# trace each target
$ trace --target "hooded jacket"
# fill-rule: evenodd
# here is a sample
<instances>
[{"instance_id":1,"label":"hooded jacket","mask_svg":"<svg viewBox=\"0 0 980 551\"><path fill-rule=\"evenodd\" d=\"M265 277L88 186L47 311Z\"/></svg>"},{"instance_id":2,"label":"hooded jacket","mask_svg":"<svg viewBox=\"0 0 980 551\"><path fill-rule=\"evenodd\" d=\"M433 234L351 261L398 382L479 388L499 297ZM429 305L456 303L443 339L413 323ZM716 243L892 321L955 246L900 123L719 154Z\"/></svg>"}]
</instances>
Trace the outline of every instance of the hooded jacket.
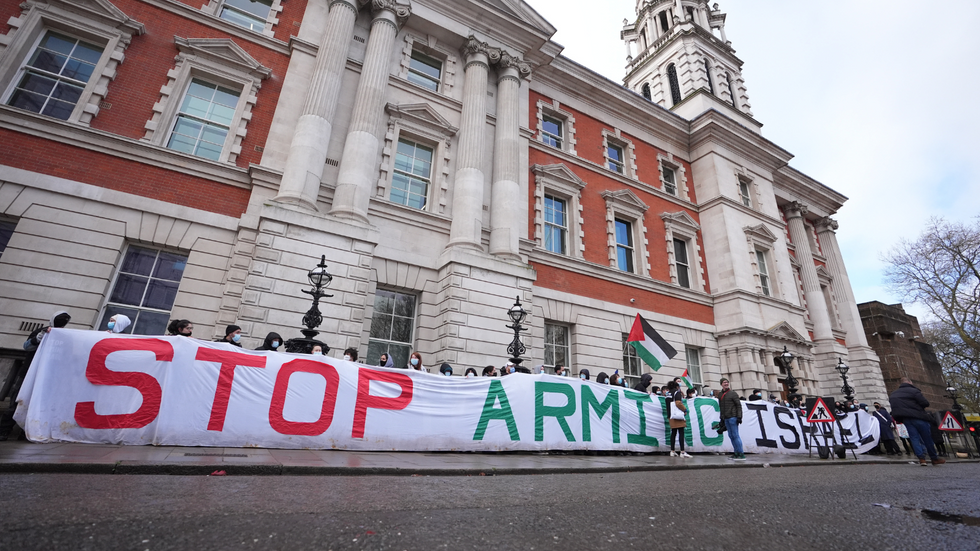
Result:
<instances>
[{"instance_id":1,"label":"hooded jacket","mask_svg":"<svg viewBox=\"0 0 980 551\"><path fill-rule=\"evenodd\" d=\"M272 346L273 341L277 341L280 343L280 347L284 344L282 338L278 333L274 332L267 333L267 335L262 345L254 350L260 351L263 350L274 351L278 350Z\"/></svg>"},{"instance_id":2,"label":"hooded jacket","mask_svg":"<svg viewBox=\"0 0 980 551\"><path fill-rule=\"evenodd\" d=\"M132 324L131 320L126 316L122 314L115 314L115 322L114 327L110 330L114 334L118 334L123 332L127 328Z\"/></svg>"},{"instance_id":3,"label":"hooded jacket","mask_svg":"<svg viewBox=\"0 0 980 551\"><path fill-rule=\"evenodd\" d=\"M634 384L633 390L645 393L648 393L649 386L653 379L652 374L646 373L641 376L641 380L635 385Z\"/></svg>"},{"instance_id":4,"label":"hooded jacket","mask_svg":"<svg viewBox=\"0 0 980 551\"><path fill-rule=\"evenodd\" d=\"M597 375L596 380L596 382L600 384L608 384L608 376L605 372L601 372Z\"/></svg>"},{"instance_id":5,"label":"hooded jacket","mask_svg":"<svg viewBox=\"0 0 980 551\"><path fill-rule=\"evenodd\" d=\"M386 358L386 362L383 366L383 367L392 368L394 367L393 361L391 356L389 353Z\"/></svg>"},{"instance_id":6,"label":"hooded jacket","mask_svg":"<svg viewBox=\"0 0 980 551\"><path fill-rule=\"evenodd\" d=\"M925 408L929 406L929 403L918 388L908 383L903 383L889 396L889 401L892 409L891 414L896 422L904 422L905 419L919 419L931 422L931 417L925 412Z\"/></svg>"},{"instance_id":7,"label":"hooded jacket","mask_svg":"<svg viewBox=\"0 0 980 551\"><path fill-rule=\"evenodd\" d=\"M588 369L584 369L580 369L579 374L581 375L579 376L584 375L584 380L590 380L590 373Z\"/></svg>"},{"instance_id":8,"label":"hooded jacket","mask_svg":"<svg viewBox=\"0 0 980 551\"><path fill-rule=\"evenodd\" d=\"M33 351L39 346L41 341L46 334L49 328L58 328L65 327L70 320L70 316L67 311L62 310L53 313L49 321L49 326L36 329L30 334L27 340L24 344L24 350Z\"/></svg>"},{"instance_id":9,"label":"hooded jacket","mask_svg":"<svg viewBox=\"0 0 980 551\"><path fill-rule=\"evenodd\" d=\"M439 370L444 377L445 375L446 377L447 371L450 376L453 374L453 370L450 364L448 363L442 363Z\"/></svg>"}]
</instances>

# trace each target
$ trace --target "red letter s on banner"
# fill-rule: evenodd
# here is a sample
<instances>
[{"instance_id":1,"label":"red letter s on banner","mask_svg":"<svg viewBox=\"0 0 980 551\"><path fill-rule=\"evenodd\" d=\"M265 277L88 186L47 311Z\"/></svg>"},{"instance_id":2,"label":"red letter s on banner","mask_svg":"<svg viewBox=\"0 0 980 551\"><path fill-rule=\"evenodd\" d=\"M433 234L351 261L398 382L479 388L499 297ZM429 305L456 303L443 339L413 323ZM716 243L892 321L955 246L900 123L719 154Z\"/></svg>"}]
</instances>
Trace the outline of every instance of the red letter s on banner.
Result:
<instances>
[{"instance_id":1,"label":"red letter s on banner","mask_svg":"<svg viewBox=\"0 0 980 551\"><path fill-rule=\"evenodd\" d=\"M142 395L142 404L135 413L127 414L101 415L95 412L94 402L77 402L75 410L75 420L79 427L89 429L144 428L158 416L162 398L162 390L158 381L150 374L138 372L117 372L109 370L106 366L106 359L113 352L128 350L137 350L154 352L156 361L172 361L174 354L172 344L158 339L103 339L95 344L92 348L86 370L86 377L91 384L109 386L127 386L136 389Z\"/></svg>"},{"instance_id":2,"label":"red letter s on banner","mask_svg":"<svg viewBox=\"0 0 980 551\"><path fill-rule=\"evenodd\" d=\"M401 410L408 406L412 399L413 393L413 382L410 376L397 373L383 372L361 368L359 371L358 388L354 414L352 433L352 438L363 438L365 430L367 408L395 410ZM371 380L398 384L401 388L401 394L395 398L374 396L370 394L370 384Z\"/></svg>"},{"instance_id":3,"label":"red letter s on banner","mask_svg":"<svg viewBox=\"0 0 980 551\"><path fill-rule=\"evenodd\" d=\"M298 359L284 364L279 371L277 377L270 406L269 416L270 424L274 430L281 434L293 435L316 436L321 434L327 430L332 422L339 385L339 374L334 366L310 360ZM313 422L297 422L284 420L283 413L290 375L297 372L311 373L322 376L326 382L320 416L318 420Z\"/></svg>"}]
</instances>

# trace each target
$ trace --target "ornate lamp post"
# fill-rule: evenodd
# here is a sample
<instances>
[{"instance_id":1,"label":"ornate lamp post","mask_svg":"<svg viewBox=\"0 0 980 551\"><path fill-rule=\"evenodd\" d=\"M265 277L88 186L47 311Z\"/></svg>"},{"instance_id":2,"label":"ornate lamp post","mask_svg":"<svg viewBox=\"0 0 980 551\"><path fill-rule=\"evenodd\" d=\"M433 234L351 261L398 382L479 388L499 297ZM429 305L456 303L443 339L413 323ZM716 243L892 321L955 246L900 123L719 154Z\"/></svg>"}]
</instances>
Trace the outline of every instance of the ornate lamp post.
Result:
<instances>
[{"instance_id":1,"label":"ornate lamp post","mask_svg":"<svg viewBox=\"0 0 980 551\"><path fill-rule=\"evenodd\" d=\"M519 366L523 360L520 356L526 352L526 348L520 339L520 332L526 329L520 324L525 320L527 313L522 307L518 295L516 301L508 312L508 316L514 324L505 326L514 331L514 338L507 348L507 352L510 356L510 360L515 366Z\"/></svg>"},{"instance_id":2,"label":"ornate lamp post","mask_svg":"<svg viewBox=\"0 0 980 551\"><path fill-rule=\"evenodd\" d=\"M311 308L305 314L302 321L306 328L300 331L305 337L292 339L285 342L285 348L287 352L300 353L310 353L315 345L320 345L325 355L331 349L327 344L315 339L318 334L316 328L320 326L323 319L318 307L319 299L324 298L329 298L333 296L323 291L331 283L333 276L328 272L325 262L325 255L321 255L321 262L308 273L308 278L313 288L309 290L303 289L302 292L311 295L313 299Z\"/></svg>"},{"instance_id":3,"label":"ornate lamp post","mask_svg":"<svg viewBox=\"0 0 980 551\"><path fill-rule=\"evenodd\" d=\"M787 386L788 393L787 397L790 404L793 408L799 408L800 404L801 396L798 392L798 381L792 373L792 363L794 356L784 345L784 351L779 357L781 364L786 371L787 375L785 382Z\"/></svg>"},{"instance_id":4,"label":"ornate lamp post","mask_svg":"<svg viewBox=\"0 0 980 551\"><path fill-rule=\"evenodd\" d=\"M952 410L959 418L959 413L962 409L960 405L957 400L957 389L952 386L947 382L947 386L946 390L947 394L946 397L951 398L953 403Z\"/></svg>"},{"instance_id":5,"label":"ornate lamp post","mask_svg":"<svg viewBox=\"0 0 980 551\"><path fill-rule=\"evenodd\" d=\"M843 363L842 359L840 357L836 369L841 375L843 382L843 386L841 387L841 391L844 395L845 401L851 401L855 398L853 397L854 389L848 383L846 375L850 367Z\"/></svg>"}]
</instances>

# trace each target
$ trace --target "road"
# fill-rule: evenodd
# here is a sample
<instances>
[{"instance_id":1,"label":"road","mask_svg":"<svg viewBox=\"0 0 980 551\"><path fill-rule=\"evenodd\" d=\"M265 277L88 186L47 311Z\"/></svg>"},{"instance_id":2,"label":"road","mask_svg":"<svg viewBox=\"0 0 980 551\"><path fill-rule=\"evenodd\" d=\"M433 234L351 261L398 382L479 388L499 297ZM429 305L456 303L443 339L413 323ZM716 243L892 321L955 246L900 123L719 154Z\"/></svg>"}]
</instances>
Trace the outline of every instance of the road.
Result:
<instances>
[{"instance_id":1,"label":"road","mask_svg":"<svg viewBox=\"0 0 980 551\"><path fill-rule=\"evenodd\" d=\"M822 549L980 550L980 526L925 519L921 508L980 518L980 463L923 468L910 465L864 465L626 473L480 477L274 476L235 477L49 474L0 475L0 494L3 498L0 550L325 549L488 549L501 550L628 549Z\"/></svg>"}]
</instances>

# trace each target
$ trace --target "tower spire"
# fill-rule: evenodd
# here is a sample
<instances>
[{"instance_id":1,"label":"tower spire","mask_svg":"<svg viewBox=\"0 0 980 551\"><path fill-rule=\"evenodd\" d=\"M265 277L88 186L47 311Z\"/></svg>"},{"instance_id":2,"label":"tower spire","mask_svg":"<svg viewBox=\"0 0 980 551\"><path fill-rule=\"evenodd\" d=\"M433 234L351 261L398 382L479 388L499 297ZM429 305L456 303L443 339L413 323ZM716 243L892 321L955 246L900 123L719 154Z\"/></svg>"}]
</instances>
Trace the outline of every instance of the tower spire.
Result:
<instances>
[{"instance_id":1,"label":"tower spire","mask_svg":"<svg viewBox=\"0 0 980 551\"><path fill-rule=\"evenodd\" d=\"M695 94L706 93L742 113L751 116L751 107L741 72L743 62L737 57L725 33L726 14L721 12L717 2L709 7L708 0L637 0L635 20L625 20L621 38L626 43L627 55L625 86L667 109L673 109Z\"/></svg>"}]
</instances>

